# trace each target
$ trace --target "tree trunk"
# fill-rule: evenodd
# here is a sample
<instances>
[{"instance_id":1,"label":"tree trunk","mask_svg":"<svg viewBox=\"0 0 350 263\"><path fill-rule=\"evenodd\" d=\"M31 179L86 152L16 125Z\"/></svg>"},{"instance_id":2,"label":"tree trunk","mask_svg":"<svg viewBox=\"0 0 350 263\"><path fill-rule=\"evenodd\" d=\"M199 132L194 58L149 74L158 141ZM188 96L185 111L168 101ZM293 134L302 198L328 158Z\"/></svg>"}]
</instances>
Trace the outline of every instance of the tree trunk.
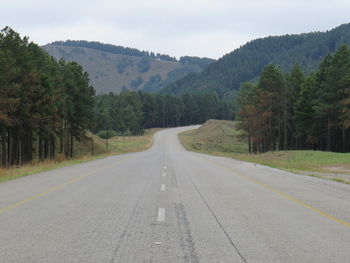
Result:
<instances>
[{"instance_id":1,"label":"tree trunk","mask_svg":"<svg viewBox=\"0 0 350 263\"><path fill-rule=\"evenodd\" d=\"M50 143L50 157L51 159L55 159L56 151L55 136L51 136Z\"/></svg>"},{"instance_id":2,"label":"tree trunk","mask_svg":"<svg viewBox=\"0 0 350 263\"><path fill-rule=\"evenodd\" d=\"M73 158L73 135L71 132L70 139L70 148L71 146L70 151L70 158Z\"/></svg>"},{"instance_id":3,"label":"tree trunk","mask_svg":"<svg viewBox=\"0 0 350 263\"><path fill-rule=\"evenodd\" d=\"M42 137L39 135L38 149L39 159L41 161L43 160L43 156L42 145Z\"/></svg>"},{"instance_id":4,"label":"tree trunk","mask_svg":"<svg viewBox=\"0 0 350 263\"><path fill-rule=\"evenodd\" d=\"M6 141L6 131L4 127L2 130L2 136L1 140L2 148L2 166L5 167L7 166L7 158L6 154L7 156Z\"/></svg>"},{"instance_id":5,"label":"tree trunk","mask_svg":"<svg viewBox=\"0 0 350 263\"><path fill-rule=\"evenodd\" d=\"M44 159L48 159L49 150L48 139L44 139L43 145L44 144L43 146L44 150Z\"/></svg>"},{"instance_id":6,"label":"tree trunk","mask_svg":"<svg viewBox=\"0 0 350 263\"><path fill-rule=\"evenodd\" d=\"M327 143L326 150L329 151L331 150L331 123L330 118L328 115L327 130Z\"/></svg>"},{"instance_id":7,"label":"tree trunk","mask_svg":"<svg viewBox=\"0 0 350 263\"><path fill-rule=\"evenodd\" d=\"M93 157L94 155L94 140L93 136L94 136L92 132L92 137L91 141L92 145L91 144L92 149L91 147L92 155Z\"/></svg>"},{"instance_id":8,"label":"tree trunk","mask_svg":"<svg viewBox=\"0 0 350 263\"><path fill-rule=\"evenodd\" d=\"M248 143L249 153L253 152L252 151L251 146L251 137L249 132L248 137Z\"/></svg>"},{"instance_id":9,"label":"tree trunk","mask_svg":"<svg viewBox=\"0 0 350 263\"><path fill-rule=\"evenodd\" d=\"M33 137L32 132L30 132L28 146L28 160L31 161L33 160Z\"/></svg>"},{"instance_id":10,"label":"tree trunk","mask_svg":"<svg viewBox=\"0 0 350 263\"><path fill-rule=\"evenodd\" d=\"M13 161L12 160L12 156L13 148L12 144L13 140L12 135L12 129L10 128L8 128L8 137L7 135L8 143L7 141L8 152L7 150L8 155L7 160L8 158L8 166L11 166Z\"/></svg>"},{"instance_id":11,"label":"tree trunk","mask_svg":"<svg viewBox=\"0 0 350 263\"><path fill-rule=\"evenodd\" d=\"M288 140L287 133L287 99L285 95L284 106L284 142L283 149L286 150L287 150L287 138Z\"/></svg>"},{"instance_id":12,"label":"tree trunk","mask_svg":"<svg viewBox=\"0 0 350 263\"><path fill-rule=\"evenodd\" d=\"M346 130L344 126L342 126L342 152L343 152L345 153L347 149L346 140Z\"/></svg>"},{"instance_id":13,"label":"tree trunk","mask_svg":"<svg viewBox=\"0 0 350 263\"><path fill-rule=\"evenodd\" d=\"M69 146L70 134L68 129L68 125L67 121L65 121L64 128L64 136L63 134L64 142L64 153L66 158L69 158L70 153Z\"/></svg>"},{"instance_id":14,"label":"tree trunk","mask_svg":"<svg viewBox=\"0 0 350 263\"><path fill-rule=\"evenodd\" d=\"M60 139L60 154L64 153L63 152L63 134L61 134Z\"/></svg>"}]
</instances>

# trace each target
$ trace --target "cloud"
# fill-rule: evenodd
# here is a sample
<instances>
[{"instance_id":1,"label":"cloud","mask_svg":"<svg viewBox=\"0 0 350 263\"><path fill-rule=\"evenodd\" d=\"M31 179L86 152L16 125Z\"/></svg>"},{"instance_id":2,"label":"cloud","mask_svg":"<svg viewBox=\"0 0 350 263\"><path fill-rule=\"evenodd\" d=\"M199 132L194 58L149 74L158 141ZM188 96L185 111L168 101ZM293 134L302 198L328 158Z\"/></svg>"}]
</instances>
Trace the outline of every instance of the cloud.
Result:
<instances>
[{"instance_id":1,"label":"cloud","mask_svg":"<svg viewBox=\"0 0 350 263\"><path fill-rule=\"evenodd\" d=\"M348 13L350 9L350 2L343 0L328 1L322 0L230 0L175 0L171 1L161 0L116 0L103 0L99 1L91 0L61 1L25 0L1 1L0 22L1 27L8 25L38 43L43 44L57 40L74 39L84 39L134 47L141 49L164 53L177 56L190 55L206 56L217 58L245 43L249 40L270 35L279 35L289 33L297 33L330 29L340 24L349 22Z\"/></svg>"}]
</instances>

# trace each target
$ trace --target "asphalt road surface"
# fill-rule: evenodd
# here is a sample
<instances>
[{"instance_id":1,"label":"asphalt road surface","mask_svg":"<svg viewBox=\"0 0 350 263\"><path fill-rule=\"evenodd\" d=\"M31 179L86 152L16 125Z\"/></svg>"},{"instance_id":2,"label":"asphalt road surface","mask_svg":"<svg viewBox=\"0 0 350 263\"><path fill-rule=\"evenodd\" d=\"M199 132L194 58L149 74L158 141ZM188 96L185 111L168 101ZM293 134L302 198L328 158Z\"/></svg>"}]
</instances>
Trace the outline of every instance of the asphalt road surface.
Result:
<instances>
[{"instance_id":1,"label":"asphalt road surface","mask_svg":"<svg viewBox=\"0 0 350 263\"><path fill-rule=\"evenodd\" d=\"M290 173L250 163L184 151L176 134L190 128L178 128L161 131L155 135L153 147L145 152L116 156L25 177L0 184L0 263L21 262L25 263L58 262L96 263L195 262L350 262L350 185Z\"/></svg>"}]
</instances>

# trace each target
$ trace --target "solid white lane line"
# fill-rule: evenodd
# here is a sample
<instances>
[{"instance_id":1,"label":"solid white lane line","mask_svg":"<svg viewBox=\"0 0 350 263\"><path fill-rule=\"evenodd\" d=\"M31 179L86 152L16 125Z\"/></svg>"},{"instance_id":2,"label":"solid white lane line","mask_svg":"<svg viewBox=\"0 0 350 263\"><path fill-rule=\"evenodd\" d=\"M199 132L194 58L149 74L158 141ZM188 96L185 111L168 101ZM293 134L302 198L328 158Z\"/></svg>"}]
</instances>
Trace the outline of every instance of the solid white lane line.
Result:
<instances>
[{"instance_id":1,"label":"solid white lane line","mask_svg":"<svg viewBox=\"0 0 350 263\"><path fill-rule=\"evenodd\" d=\"M164 221L165 217L165 209L163 208L159 208L158 210L157 221L160 222Z\"/></svg>"},{"instance_id":2,"label":"solid white lane line","mask_svg":"<svg viewBox=\"0 0 350 263\"><path fill-rule=\"evenodd\" d=\"M162 175L163 175L164 178L166 175L166 173L164 171Z\"/></svg>"},{"instance_id":3,"label":"solid white lane line","mask_svg":"<svg viewBox=\"0 0 350 263\"><path fill-rule=\"evenodd\" d=\"M165 191L166 189L166 188L165 184L162 184L161 187L161 191Z\"/></svg>"}]
</instances>

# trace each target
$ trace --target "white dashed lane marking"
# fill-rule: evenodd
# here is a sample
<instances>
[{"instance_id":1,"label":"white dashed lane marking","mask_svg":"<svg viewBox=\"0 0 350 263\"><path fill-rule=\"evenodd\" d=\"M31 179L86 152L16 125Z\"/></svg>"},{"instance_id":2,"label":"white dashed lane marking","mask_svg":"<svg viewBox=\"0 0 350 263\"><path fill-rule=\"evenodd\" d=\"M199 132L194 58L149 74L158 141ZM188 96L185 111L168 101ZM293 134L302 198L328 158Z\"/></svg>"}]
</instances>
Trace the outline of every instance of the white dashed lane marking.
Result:
<instances>
[{"instance_id":1,"label":"white dashed lane marking","mask_svg":"<svg viewBox=\"0 0 350 263\"><path fill-rule=\"evenodd\" d=\"M165 217L165 209L163 208L159 208L158 210L157 221L160 222L164 221Z\"/></svg>"}]
</instances>

